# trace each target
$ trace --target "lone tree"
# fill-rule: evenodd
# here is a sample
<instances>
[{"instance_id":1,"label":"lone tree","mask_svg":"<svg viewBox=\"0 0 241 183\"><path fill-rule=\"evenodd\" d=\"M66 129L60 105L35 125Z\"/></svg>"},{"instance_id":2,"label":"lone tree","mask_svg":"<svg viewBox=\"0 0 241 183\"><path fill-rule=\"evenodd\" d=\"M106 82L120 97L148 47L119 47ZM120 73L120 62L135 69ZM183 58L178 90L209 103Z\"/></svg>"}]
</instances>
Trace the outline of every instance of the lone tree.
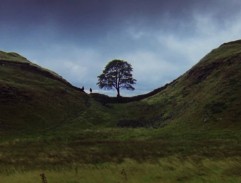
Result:
<instances>
[{"instance_id":1,"label":"lone tree","mask_svg":"<svg viewBox=\"0 0 241 183\"><path fill-rule=\"evenodd\" d=\"M133 70L131 64L127 63L126 61L120 60L113 60L107 64L102 74L98 76L98 81L97 85L102 89L102 88L107 89L116 89L117 93L117 97L120 97L120 89L134 90L135 88L131 85L133 85L137 82L136 81L132 76L132 72Z\"/></svg>"}]
</instances>

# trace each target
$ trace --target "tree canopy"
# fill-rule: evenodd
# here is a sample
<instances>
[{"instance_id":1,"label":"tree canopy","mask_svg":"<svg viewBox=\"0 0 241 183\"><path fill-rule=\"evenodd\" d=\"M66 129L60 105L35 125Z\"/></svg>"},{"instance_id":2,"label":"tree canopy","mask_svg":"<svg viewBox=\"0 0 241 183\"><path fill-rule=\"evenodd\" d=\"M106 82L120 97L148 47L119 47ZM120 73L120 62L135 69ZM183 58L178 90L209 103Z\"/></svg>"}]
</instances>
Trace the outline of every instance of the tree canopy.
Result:
<instances>
[{"instance_id":1,"label":"tree canopy","mask_svg":"<svg viewBox=\"0 0 241 183\"><path fill-rule=\"evenodd\" d=\"M120 60L113 60L107 64L102 74L98 76L98 81L97 85L102 89L116 89L117 93L117 97L120 97L120 89L134 90L135 89L133 86L136 82L137 81L133 78L132 73L133 70L131 64L127 63L126 61Z\"/></svg>"}]
</instances>

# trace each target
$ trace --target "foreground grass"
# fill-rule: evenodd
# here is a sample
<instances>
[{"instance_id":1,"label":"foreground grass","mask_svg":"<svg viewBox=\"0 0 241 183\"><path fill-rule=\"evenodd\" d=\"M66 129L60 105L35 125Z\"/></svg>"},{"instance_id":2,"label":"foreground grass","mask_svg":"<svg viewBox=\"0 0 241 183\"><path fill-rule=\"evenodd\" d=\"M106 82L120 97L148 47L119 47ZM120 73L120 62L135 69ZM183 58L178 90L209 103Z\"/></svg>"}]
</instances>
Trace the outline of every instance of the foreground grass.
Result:
<instances>
[{"instance_id":1,"label":"foreground grass","mask_svg":"<svg viewBox=\"0 0 241 183\"><path fill-rule=\"evenodd\" d=\"M100 129L84 130L74 133L46 133L41 136L30 136L0 139L0 183L30 183L41 182L40 173L44 173L47 177L48 183L76 183L81 182L90 183L109 183L134 182L140 183L149 182L203 182L241 182L241 132L238 130L216 130L194 131L172 132L166 128L162 129Z\"/></svg>"},{"instance_id":2,"label":"foreground grass","mask_svg":"<svg viewBox=\"0 0 241 183\"><path fill-rule=\"evenodd\" d=\"M58 169L48 170L21 171L12 169L14 170L0 174L1 182L8 183L32 183L41 182L40 173L44 173L49 183L116 183L126 182L133 183L147 183L163 182L167 183L176 182L187 182L194 183L209 182L217 183L224 182L241 182L241 171L240 173L241 165L241 158L228 158L216 160L197 157L183 159L179 157L167 157L159 159L156 163L148 162L139 163L128 159L119 164L111 163L107 163L91 165L77 165L70 168L58 167Z\"/></svg>"}]
</instances>

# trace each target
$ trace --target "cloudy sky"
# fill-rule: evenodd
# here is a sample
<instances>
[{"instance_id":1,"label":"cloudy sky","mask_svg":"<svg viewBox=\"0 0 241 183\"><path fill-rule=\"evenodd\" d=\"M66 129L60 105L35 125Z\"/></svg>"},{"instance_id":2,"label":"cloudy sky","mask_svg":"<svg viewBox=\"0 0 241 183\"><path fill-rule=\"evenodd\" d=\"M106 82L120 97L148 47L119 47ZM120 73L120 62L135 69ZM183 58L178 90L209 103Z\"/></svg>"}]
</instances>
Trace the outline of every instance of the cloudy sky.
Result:
<instances>
[{"instance_id":1,"label":"cloudy sky","mask_svg":"<svg viewBox=\"0 0 241 183\"><path fill-rule=\"evenodd\" d=\"M108 62L114 59L120 59L125 60L132 64L134 77L137 81L134 92L123 92L123 95L134 95L148 92L169 82L182 74L199 61L202 57L220 44L241 38L241 0L235 0L115 0L1 0L0 5L0 50L17 52L35 63L53 70L78 87L92 88L98 92L97 79ZM116 94L114 92L106 92L110 95Z\"/></svg>"}]
</instances>

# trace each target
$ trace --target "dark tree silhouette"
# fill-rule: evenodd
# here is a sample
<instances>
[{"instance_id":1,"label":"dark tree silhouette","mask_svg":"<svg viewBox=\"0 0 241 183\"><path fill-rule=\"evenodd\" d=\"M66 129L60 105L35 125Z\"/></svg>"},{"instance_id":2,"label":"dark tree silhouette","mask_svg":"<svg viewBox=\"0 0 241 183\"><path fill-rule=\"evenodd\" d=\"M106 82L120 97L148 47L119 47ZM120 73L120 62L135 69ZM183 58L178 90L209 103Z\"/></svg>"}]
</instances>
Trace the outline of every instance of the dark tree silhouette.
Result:
<instances>
[{"instance_id":1,"label":"dark tree silhouette","mask_svg":"<svg viewBox=\"0 0 241 183\"><path fill-rule=\"evenodd\" d=\"M133 70L131 64L127 63L126 61L120 60L113 60L107 64L102 74L98 76L98 81L97 85L102 89L102 88L107 89L116 89L117 93L117 97L120 97L120 89L134 90L135 88L131 85L133 85L137 82L135 81L137 80L133 79L132 72Z\"/></svg>"}]
</instances>

